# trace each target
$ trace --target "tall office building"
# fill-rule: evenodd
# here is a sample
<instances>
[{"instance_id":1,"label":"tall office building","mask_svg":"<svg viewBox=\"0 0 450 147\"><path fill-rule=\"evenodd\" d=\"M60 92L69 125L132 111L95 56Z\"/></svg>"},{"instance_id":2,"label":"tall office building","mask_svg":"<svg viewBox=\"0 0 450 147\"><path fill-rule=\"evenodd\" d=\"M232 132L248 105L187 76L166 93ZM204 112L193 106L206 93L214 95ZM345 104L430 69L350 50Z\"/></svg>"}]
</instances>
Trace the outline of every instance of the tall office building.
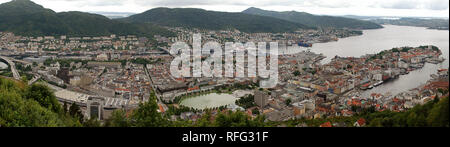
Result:
<instances>
[{"instance_id":1,"label":"tall office building","mask_svg":"<svg viewBox=\"0 0 450 147\"><path fill-rule=\"evenodd\" d=\"M254 100L256 104L257 105L261 108L263 108L268 104L268 100L269 98L268 94L262 91L256 90L255 89L254 95L255 93L254 98Z\"/></svg>"}]
</instances>

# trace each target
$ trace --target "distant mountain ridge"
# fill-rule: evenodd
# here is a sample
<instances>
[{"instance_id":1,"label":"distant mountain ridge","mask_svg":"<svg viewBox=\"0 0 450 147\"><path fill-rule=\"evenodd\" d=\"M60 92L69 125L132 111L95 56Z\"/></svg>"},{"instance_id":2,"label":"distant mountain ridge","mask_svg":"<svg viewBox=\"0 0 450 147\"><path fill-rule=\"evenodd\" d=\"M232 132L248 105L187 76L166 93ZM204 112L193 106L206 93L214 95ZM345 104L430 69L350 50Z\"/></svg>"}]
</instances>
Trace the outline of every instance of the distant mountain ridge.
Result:
<instances>
[{"instance_id":1,"label":"distant mountain ridge","mask_svg":"<svg viewBox=\"0 0 450 147\"><path fill-rule=\"evenodd\" d=\"M115 19L127 17L133 15L137 13L127 12L112 12L96 11L89 11L89 13L97 14L105 16L111 19Z\"/></svg>"},{"instance_id":2,"label":"distant mountain ridge","mask_svg":"<svg viewBox=\"0 0 450 147\"><path fill-rule=\"evenodd\" d=\"M376 19L370 20L370 21L381 24L387 24L405 26L411 26L422 27L426 27L430 29L447 30L449 30L449 19L435 19L437 18L430 19L410 18L402 18L398 19Z\"/></svg>"},{"instance_id":3,"label":"distant mountain ridge","mask_svg":"<svg viewBox=\"0 0 450 147\"><path fill-rule=\"evenodd\" d=\"M242 13L257 15L264 16L272 17L289 21L306 25L312 27L329 27L340 28L363 29L375 29L382 28L382 26L378 24L372 22L355 19L342 17L328 16L323 16L315 15L304 12L288 11L282 12L270 11L252 7L243 11Z\"/></svg>"},{"instance_id":4,"label":"distant mountain ridge","mask_svg":"<svg viewBox=\"0 0 450 147\"><path fill-rule=\"evenodd\" d=\"M295 31L298 29L308 29L315 28L301 24L270 17L239 13L219 12L193 8L155 8L142 13L133 15L126 18L118 19L123 21L130 22L152 23L164 26L177 27L184 27L206 29L212 30L227 29L237 29L244 32L288 32Z\"/></svg>"},{"instance_id":5,"label":"distant mountain ridge","mask_svg":"<svg viewBox=\"0 0 450 147\"><path fill-rule=\"evenodd\" d=\"M52 35L53 36L63 35L76 36L95 36L115 34L120 35L134 35L151 37L155 34L169 35L173 35L172 33L165 29L155 25L150 24L128 23L112 20L104 16L100 15L82 12L65 12L57 13L49 9L47 9L29 0L14 0L6 3L0 4L0 31L9 31L19 35L34 36Z\"/></svg>"}]
</instances>

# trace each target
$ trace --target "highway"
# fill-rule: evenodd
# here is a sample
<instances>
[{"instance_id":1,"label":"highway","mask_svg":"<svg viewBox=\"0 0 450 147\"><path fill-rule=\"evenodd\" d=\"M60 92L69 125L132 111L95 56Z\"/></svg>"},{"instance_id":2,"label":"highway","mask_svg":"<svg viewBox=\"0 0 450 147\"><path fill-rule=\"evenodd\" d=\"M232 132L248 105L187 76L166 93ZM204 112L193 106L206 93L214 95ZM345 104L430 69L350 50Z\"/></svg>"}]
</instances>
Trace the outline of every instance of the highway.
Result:
<instances>
[{"instance_id":1,"label":"highway","mask_svg":"<svg viewBox=\"0 0 450 147\"><path fill-rule=\"evenodd\" d=\"M28 80L28 85L30 85L37 81L37 80L41 78L41 76L37 74L33 77L33 80L32 78L29 82Z\"/></svg>"},{"instance_id":2,"label":"highway","mask_svg":"<svg viewBox=\"0 0 450 147\"><path fill-rule=\"evenodd\" d=\"M1 58L6 61L9 65L13 74L14 79L19 80L21 79L20 75L17 70L15 66L15 63L11 61L13 60L7 57L1 56L0 57Z\"/></svg>"}]
</instances>

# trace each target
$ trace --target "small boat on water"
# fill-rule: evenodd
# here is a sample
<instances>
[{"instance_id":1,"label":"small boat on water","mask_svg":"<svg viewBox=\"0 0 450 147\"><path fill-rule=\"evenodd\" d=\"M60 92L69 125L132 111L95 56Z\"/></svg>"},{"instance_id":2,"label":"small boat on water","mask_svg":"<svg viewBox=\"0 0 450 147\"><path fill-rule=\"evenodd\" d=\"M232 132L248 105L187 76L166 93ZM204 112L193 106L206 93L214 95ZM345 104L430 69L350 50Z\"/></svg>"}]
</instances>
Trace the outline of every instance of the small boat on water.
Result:
<instances>
[{"instance_id":1,"label":"small boat on water","mask_svg":"<svg viewBox=\"0 0 450 147\"><path fill-rule=\"evenodd\" d=\"M384 83L383 81L380 81L376 83L375 82L374 87L376 87Z\"/></svg>"},{"instance_id":2,"label":"small boat on water","mask_svg":"<svg viewBox=\"0 0 450 147\"><path fill-rule=\"evenodd\" d=\"M312 47L312 43L300 42L297 44L302 47Z\"/></svg>"}]
</instances>

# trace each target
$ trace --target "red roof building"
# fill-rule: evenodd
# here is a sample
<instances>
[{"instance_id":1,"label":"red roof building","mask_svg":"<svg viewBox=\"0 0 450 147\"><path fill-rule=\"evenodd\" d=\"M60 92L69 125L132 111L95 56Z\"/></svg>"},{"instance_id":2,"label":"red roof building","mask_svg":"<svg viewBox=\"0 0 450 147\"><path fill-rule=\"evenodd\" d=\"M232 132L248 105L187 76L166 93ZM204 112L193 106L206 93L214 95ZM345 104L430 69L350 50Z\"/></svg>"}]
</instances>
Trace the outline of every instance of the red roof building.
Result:
<instances>
[{"instance_id":1,"label":"red roof building","mask_svg":"<svg viewBox=\"0 0 450 147\"><path fill-rule=\"evenodd\" d=\"M363 118L361 118L358 120L357 121L355 124L355 126L360 127L367 125L366 124L366 120Z\"/></svg>"},{"instance_id":2,"label":"red roof building","mask_svg":"<svg viewBox=\"0 0 450 147\"><path fill-rule=\"evenodd\" d=\"M332 126L331 122L328 122L321 124L320 127L332 127Z\"/></svg>"}]
</instances>

